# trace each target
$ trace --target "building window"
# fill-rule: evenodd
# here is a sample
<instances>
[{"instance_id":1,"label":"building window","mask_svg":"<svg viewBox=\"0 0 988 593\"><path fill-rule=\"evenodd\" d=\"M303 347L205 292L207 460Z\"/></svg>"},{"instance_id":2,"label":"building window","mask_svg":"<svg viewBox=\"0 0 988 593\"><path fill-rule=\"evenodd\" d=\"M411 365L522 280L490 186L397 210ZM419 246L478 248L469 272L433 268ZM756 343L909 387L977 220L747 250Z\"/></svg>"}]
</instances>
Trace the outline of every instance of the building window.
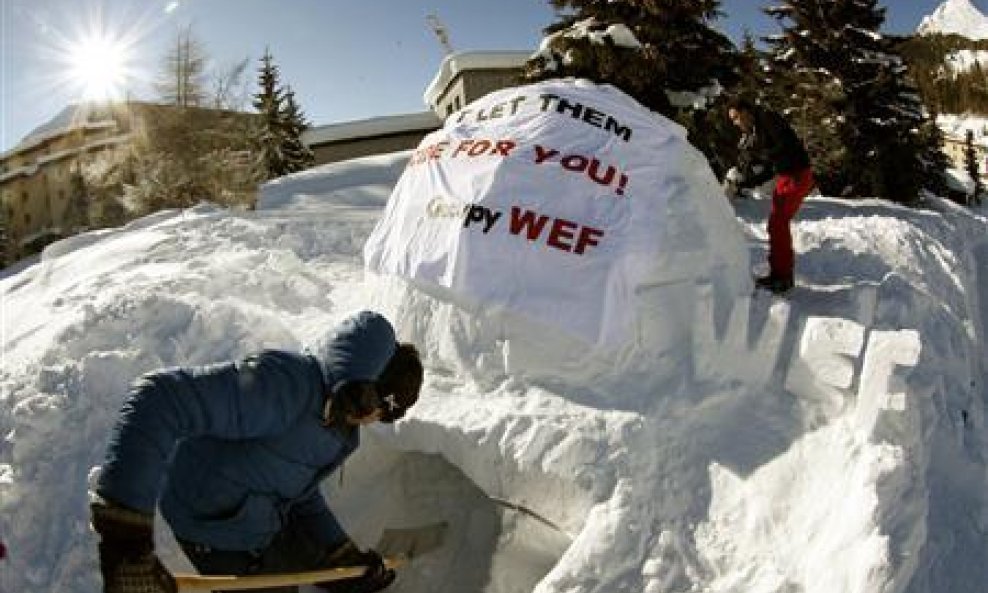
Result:
<instances>
[{"instance_id":1,"label":"building window","mask_svg":"<svg viewBox=\"0 0 988 593\"><path fill-rule=\"evenodd\" d=\"M28 192L24 191L21 195L21 200L24 205L28 202L29 196Z\"/></svg>"},{"instance_id":2,"label":"building window","mask_svg":"<svg viewBox=\"0 0 988 593\"><path fill-rule=\"evenodd\" d=\"M25 225L30 225L31 223L31 217L30 213L24 213L23 217Z\"/></svg>"},{"instance_id":3,"label":"building window","mask_svg":"<svg viewBox=\"0 0 988 593\"><path fill-rule=\"evenodd\" d=\"M456 96L454 102L454 107L457 111L458 110L460 109L462 105L460 96Z\"/></svg>"}]
</instances>

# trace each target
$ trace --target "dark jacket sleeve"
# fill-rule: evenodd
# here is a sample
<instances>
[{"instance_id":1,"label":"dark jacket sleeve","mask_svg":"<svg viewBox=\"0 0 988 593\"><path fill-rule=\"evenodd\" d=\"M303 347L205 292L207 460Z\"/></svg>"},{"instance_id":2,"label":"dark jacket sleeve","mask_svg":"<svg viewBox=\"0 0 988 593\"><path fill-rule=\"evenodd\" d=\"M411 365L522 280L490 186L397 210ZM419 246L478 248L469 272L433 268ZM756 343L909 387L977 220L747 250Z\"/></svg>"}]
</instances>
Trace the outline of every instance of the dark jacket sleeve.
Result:
<instances>
[{"instance_id":1,"label":"dark jacket sleeve","mask_svg":"<svg viewBox=\"0 0 988 593\"><path fill-rule=\"evenodd\" d=\"M810 163L806 149L794 130L782 116L772 111L763 111L758 119L759 125L764 131L761 139L764 144L764 154L776 174L783 173L791 173L808 167Z\"/></svg>"},{"instance_id":2,"label":"dark jacket sleeve","mask_svg":"<svg viewBox=\"0 0 988 593\"><path fill-rule=\"evenodd\" d=\"M207 435L225 439L244 439L277 434L292 426L296 420L324 391L322 378L317 365L310 357L281 351L266 351L236 364L232 363L186 369L173 369L145 375L133 385L112 433L105 462L96 487L97 493L107 499L139 511L153 512L166 467L178 442L187 437Z\"/></svg>"},{"instance_id":3,"label":"dark jacket sleeve","mask_svg":"<svg viewBox=\"0 0 988 593\"><path fill-rule=\"evenodd\" d=\"M292 506L291 515L295 524L303 527L312 539L323 546L327 550L334 549L349 539L347 534L327 505L318 487L314 487Z\"/></svg>"}]
</instances>

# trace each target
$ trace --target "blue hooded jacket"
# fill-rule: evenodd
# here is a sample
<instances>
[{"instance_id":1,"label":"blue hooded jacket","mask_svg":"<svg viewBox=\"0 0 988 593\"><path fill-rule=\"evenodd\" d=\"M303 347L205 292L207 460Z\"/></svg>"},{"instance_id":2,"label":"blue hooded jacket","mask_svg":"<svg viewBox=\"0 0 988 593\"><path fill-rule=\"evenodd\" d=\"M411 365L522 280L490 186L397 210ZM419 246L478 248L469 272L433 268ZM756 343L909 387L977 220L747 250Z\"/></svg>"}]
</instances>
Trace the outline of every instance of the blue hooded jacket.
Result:
<instances>
[{"instance_id":1,"label":"blue hooded jacket","mask_svg":"<svg viewBox=\"0 0 988 593\"><path fill-rule=\"evenodd\" d=\"M359 443L358 430L344 430L324 424L324 410L331 391L350 381L372 381L378 378L397 348L392 324L375 312L364 311L346 319L306 354L268 349L237 363L162 370L145 375L134 384L113 431L96 492L106 500L152 514L160 495L161 512L177 538L226 550L262 550L289 520L299 520L316 540L332 548L348 537L319 493L319 483L351 454Z\"/></svg>"}]
</instances>

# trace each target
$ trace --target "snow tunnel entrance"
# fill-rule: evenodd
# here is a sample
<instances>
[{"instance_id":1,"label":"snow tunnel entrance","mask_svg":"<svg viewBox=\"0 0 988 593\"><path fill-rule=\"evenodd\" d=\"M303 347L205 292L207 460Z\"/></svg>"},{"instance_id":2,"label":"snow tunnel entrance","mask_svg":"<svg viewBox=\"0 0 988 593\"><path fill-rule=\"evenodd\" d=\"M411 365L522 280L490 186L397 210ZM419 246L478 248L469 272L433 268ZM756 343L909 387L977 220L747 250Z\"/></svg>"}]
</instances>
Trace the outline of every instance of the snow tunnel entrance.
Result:
<instances>
[{"instance_id":1,"label":"snow tunnel entrance","mask_svg":"<svg viewBox=\"0 0 988 593\"><path fill-rule=\"evenodd\" d=\"M385 445L372 434L367 434L361 446L342 468L323 483L323 492L330 506L353 539L363 548L373 547L384 528L407 528L444 521L449 524L443 545L398 570L398 578L388 591L394 593L530 593L559 560L571 543L570 537L539 516L533 516L516 501L489 497L462 471L439 454L396 450ZM178 548L168 528L158 528L156 534L160 555L168 568L177 572L196 572ZM319 593L316 587L302 586L299 593ZM559 508L564 508L566 500L558 500Z\"/></svg>"},{"instance_id":2,"label":"snow tunnel entrance","mask_svg":"<svg viewBox=\"0 0 988 593\"><path fill-rule=\"evenodd\" d=\"M390 590L396 593L529 593L558 561L571 542L568 536L544 521L512 506L512 502L490 498L459 469L440 455L390 450L368 439L347 463L342 475L330 478L324 488L327 500L351 535L362 546L372 546L384 528L409 527L443 521L449 525L442 547L421 557L399 570L398 578Z\"/></svg>"}]
</instances>

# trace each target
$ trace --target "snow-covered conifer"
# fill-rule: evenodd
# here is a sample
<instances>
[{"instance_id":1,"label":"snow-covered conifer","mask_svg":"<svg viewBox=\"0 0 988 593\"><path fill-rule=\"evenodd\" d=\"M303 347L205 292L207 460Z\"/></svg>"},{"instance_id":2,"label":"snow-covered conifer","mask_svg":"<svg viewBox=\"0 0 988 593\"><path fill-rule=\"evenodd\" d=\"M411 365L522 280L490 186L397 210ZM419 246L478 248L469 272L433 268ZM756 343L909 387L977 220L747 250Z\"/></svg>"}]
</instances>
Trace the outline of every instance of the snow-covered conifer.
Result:
<instances>
[{"instance_id":1,"label":"snow-covered conifer","mask_svg":"<svg viewBox=\"0 0 988 593\"><path fill-rule=\"evenodd\" d=\"M285 130L282 120L284 93L280 83L280 71L267 49L261 59L258 80L259 90L254 96L253 106L259 115L254 136L259 165L265 179L280 176L287 172L281 150L284 143Z\"/></svg>"},{"instance_id":2,"label":"snow-covered conifer","mask_svg":"<svg viewBox=\"0 0 988 593\"><path fill-rule=\"evenodd\" d=\"M260 89L254 96L253 105L259 115L255 137L255 143L262 178L269 179L301 170L312 164L313 160L311 152L301 139L301 135L308 125L290 87L283 86L280 80L280 71L268 50L262 58L258 81Z\"/></svg>"},{"instance_id":3,"label":"snow-covered conifer","mask_svg":"<svg viewBox=\"0 0 988 593\"><path fill-rule=\"evenodd\" d=\"M296 100L294 92L289 85L284 92L284 104L282 112L282 116L285 133L283 139L283 155L285 167L289 172L300 171L314 164L314 156L311 150L302 140L301 135L309 126L303 111Z\"/></svg>"},{"instance_id":4,"label":"snow-covered conifer","mask_svg":"<svg viewBox=\"0 0 988 593\"><path fill-rule=\"evenodd\" d=\"M685 124L690 131L691 141L711 157L709 129L702 124L703 115L695 112L704 110L723 88L733 86L737 79L737 54L734 46L726 36L709 26L719 14L720 0L611 0L607 2L592 0L549 0L561 15L559 21L546 28L546 36L539 50L526 66L525 80L534 81L573 76L615 85L651 109Z\"/></svg>"},{"instance_id":5,"label":"snow-covered conifer","mask_svg":"<svg viewBox=\"0 0 988 593\"><path fill-rule=\"evenodd\" d=\"M978 152L975 144L974 131L969 129L966 134L965 153L965 169L972 179L974 183L973 194L970 201L978 204L980 195L984 192L984 185L981 179L981 168L979 163Z\"/></svg>"},{"instance_id":6,"label":"snow-covered conifer","mask_svg":"<svg viewBox=\"0 0 988 593\"><path fill-rule=\"evenodd\" d=\"M766 39L771 47L771 75L788 91L784 106L807 143L822 190L829 195L876 196L906 202L915 201L924 187L942 184L941 147L930 144L931 135L922 131L929 121L917 90L907 75L907 67L896 49L898 40L884 36L879 32L885 18L885 9L877 7L877 0L787 0L765 10L780 21L782 33Z\"/></svg>"}]
</instances>

